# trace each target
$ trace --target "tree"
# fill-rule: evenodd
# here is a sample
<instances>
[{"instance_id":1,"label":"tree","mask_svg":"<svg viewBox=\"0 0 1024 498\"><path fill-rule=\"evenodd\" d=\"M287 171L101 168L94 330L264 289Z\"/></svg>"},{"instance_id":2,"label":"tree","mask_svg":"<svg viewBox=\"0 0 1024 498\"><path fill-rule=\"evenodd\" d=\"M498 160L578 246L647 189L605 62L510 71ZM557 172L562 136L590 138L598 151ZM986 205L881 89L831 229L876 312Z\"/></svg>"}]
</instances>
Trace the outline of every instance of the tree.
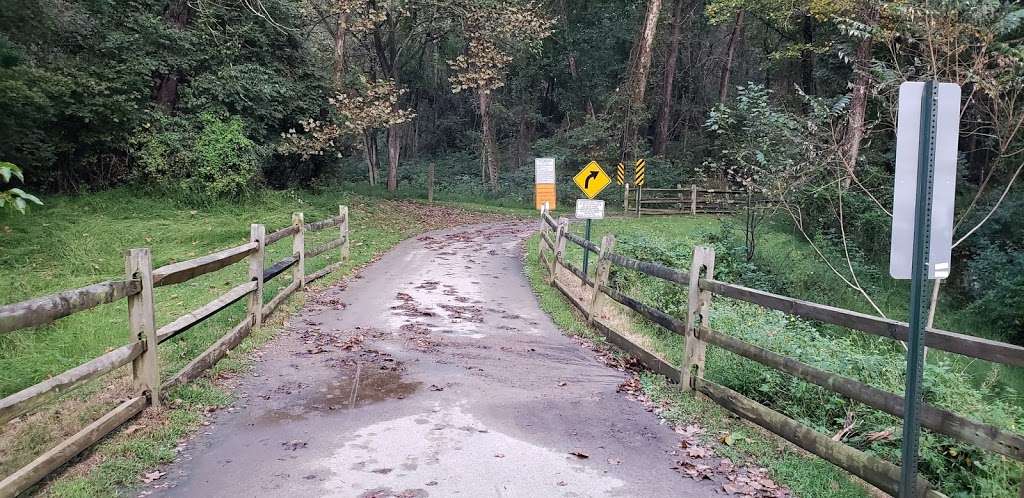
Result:
<instances>
[{"instance_id":1,"label":"tree","mask_svg":"<svg viewBox=\"0 0 1024 498\"><path fill-rule=\"evenodd\" d=\"M360 139L367 155L371 154L372 144L366 139L376 130L393 127L410 121L416 116L411 109L402 109L399 105L400 98L406 91L398 88L395 82L390 80L369 81L361 77L356 87L346 92L338 93L328 99L332 113L331 119L323 120L305 119L300 122L303 129L302 135L293 129L282 135L282 141L278 148L279 152L299 155L305 159L314 156L322 156L326 152L340 153L347 143L357 143ZM373 167L373 162L367 159L368 177L371 185L376 183L376 172Z\"/></svg>"},{"instance_id":2,"label":"tree","mask_svg":"<svg viewBox=\"0 0 1024 498\"><path fill-rule=\"evenodd\" d=\"M490 2L470 2L462 6L467 44L465 53L447 62L456 73L449 78L453 94L469 89L477 94L481 124L481 136L487 182L493 190L497 190L499 170L497 156L497 145L491 111L492 93L505 85L506 69L513 60L516 53L536 51L544 39L550 36L554 21L545 16L534 3L494 5Z\"/></svg>"},{"instance_id":3,"label":"tree","mask_svg":"<svg viewBox=\"0 0 1024 498\"><path fill-rule=\"evenodd\" d=\"M634 49L635 56L628 75L626 84L625 113L620 151L620 160L632 159L636 154L637 131L641 117L641 109L643 105L648 75L651 65L653 45L662 4L661 0L648 0L647 9L642 28L638 35Z\"/></svg>"},{"instance_id":4,"label":"tree","mask_svg":"<svg viewBox=\"0 0 1024 498\"><path fill-rule=\"evenodd\" d=\"M656 132L653 149L654 155L660 155L664 153L668 141L669 129L669 122L671 118L673 103L673 95L679 50L683 17L684 5L688 0L675 0L673 9L671 33L669 37L669 44L664 67L664 79L662 89L662 99L655 128Z\"/></svg>"},{"instance_id":5,"label":"tree","mask_svg":"<svg viewBox=\"0 0 1024 498\"><path fill-rule=\"evenodd\" d=\"M860 7L862 20L857 28L850 33L860 39L857 43L853 61L853 70L852 93L849 115L842 146L842 159L846 170L847 178L842 182L848 187L856 174L856 165L860 151L860 147L865 133L865 124L868 100L872 79L870 71L873 41L872 31L874 31L879 20L879 12L876 6L872 4L872 0L862 1Z\"/></svg>"}]
</instances>

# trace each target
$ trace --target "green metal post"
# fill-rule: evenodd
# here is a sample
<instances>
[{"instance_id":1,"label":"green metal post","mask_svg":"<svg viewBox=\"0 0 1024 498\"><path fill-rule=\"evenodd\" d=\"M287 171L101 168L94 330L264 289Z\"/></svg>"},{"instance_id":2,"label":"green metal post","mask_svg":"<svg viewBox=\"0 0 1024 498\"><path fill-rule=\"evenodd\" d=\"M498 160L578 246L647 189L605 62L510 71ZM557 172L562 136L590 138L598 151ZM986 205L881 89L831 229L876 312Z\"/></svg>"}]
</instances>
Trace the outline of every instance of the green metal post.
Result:
<instances>
[{"instance_id":1,"label":"green metal post","mask_svg":"<svg viewBox=\"0 0 1024 498\"><path fill-rule=\"evenodd\" d=\"M934 82L930 81L925 83L922 99L919 156L917 174L914 241L913 246L908 347L906 355L907 365L902 440L902 462L899 498L914 498L919 448L920 424L918 416L921 400L924 336L924 320L929 283L929 250L935 158L935 103L936 95Z\"/></svg>"},{"instance_id":2,"label":"green metal post","mask_svg":"<svg viewBox=\"0 0 1024 498\"><path fill-rule=\"evenodd\" d=\"M586 275L588 270L589 256L590 252L588 248L584 248L582 270L584 275ZM586 219L585 224L585 231L584 235L587 242L589 242L591 237L591 227L592 219Z\"/></svg>"}]
</instances>

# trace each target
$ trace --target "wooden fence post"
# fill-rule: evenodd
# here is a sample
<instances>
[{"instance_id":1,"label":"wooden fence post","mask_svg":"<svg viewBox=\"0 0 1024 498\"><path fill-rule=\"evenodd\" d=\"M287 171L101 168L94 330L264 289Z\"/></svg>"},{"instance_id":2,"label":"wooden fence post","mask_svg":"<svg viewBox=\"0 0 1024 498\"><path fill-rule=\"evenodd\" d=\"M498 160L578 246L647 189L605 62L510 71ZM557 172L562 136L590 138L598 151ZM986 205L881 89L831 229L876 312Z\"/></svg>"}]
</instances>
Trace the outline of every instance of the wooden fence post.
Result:
<instances>
[{"instance_id":1,"label":"wooden fence post","mask_svg":"<svg viewBox=\"0 0 1024 498\"><path fill-rule=\"evenodd\" d=\"M261 327L262 321L263 279L265 240L265 226L261 224L251 224L250 237L250 242L257 242L258 246L256 250L249 256L249 274L250 280L257 283L256 288L249 296L248 313L253 316L253 330Z\"/></svg>"},{"instance_id":2,"label":"wooden fence post","mask_svg":"<svg viewBox=\"0 0 1024 498\"><path fill-rule=\"evenodd\" d=\"M695 215L697 211L697 188L695 184L691 184L691 215Z\"/></svg>"},{"instance_id":3,"label":"wooden fence post","mask_svg":"<svg viewBox=\"0 0 1024 498\"><path fill-rule=\"evenodd\" d=\"M612 252L615 242L614 234L606 234L602 239L600 249L598 262L590 301L587 314L588 325L592 324L597 310L597 304L601 286L607 284L609 276L611 263L607 255Z\"/></svg>"},{"instance_id":4,"label":"wooden fence post","mask_svg":"<svg viewBox=\"0 0 1024 498\"><path fill-rule=\"evenodd\" d=\"M305 285L305 281L304 262L305 258L304 253L304 214L301 212L295 212L292 216L292 224L298 228L293 237L292 252L297 257L297 261L292 270L293 285L297 285L297 289L304 289Z\"/></svg>"},{"instance_id":5,"label":"wooden fence post","mask_svg":"<svg viewBox=\"0 0 1024 498\"><path fill-rule=\"evenodd\" d=\"M713 280L715 252L713 248L706 246L695 246L689 274L688 307L685 335L685 350L682 367L680 371L680 385L684 391L693 389L692 375L703 378L705 359L706 343L698 337L697 330L700 326L709 326L709 317L711 297L711 292L699 290L699 281L701 274L701 269L705 270L704 278Z\"/></svg>"},{"instance_id":6,"label":"wooden fence post","mask_svg":"<svg viewBox=\"0 0 1024 498\"><path fill-rule=\"evenodd\" d=\"M428 167L427 184L427 195L428 203L433 203L434 184L435 168L435 163L430 163Z\"/></svg>"},{"instance_id":7,"label":"wooden fence post","mask_svg":"<svg viewBox=\"0 0 1024 498\"><path fill-rule=\"evenodd\" d=\"M146 346L144 353L135 359L132 366L133 376L133 386L136 391L148 391L151 405L155 407L161 407L159 367L157 349L158 342L156 333L151 253L149 248L129 249L125 256L126 279L139 279L142 287L139 293L128 297L129 324L132 341L144 341Z\"/></svg>"},{"instance_id":8,"label":"wooden fence post","mask_svg":"<svg viewBox=\"0 0 1024 498\"><path fill-rule=\"evenodd\" d=\"M555 281L558 264L561 260L566 246L566 240L564 236L564 233L567 227L567 219L563 217L558 219L558 227L556 231L554 249L551 260L548 281L549 285L553 285Z\"/></svg>"},{"instance_id":9,"label":"wooden fence post","mask_svg":"<svg viewBox=\"0 0 1024 498\"><path fill-rule=\"evenodd\" d=\"M540 260L546 245L545 238L549 231L549 227L545 219L545 216L548 212L548 203L544 202L541 208L541 216L540 225L541 223L540 236L538 242L538 260Z\"/></svg>"},{"instance_id":10,"label":"wooden fence post","mask_svg":"<svg viewBox=\"0 0 1024 498\"><path fill-rule=\"evenodd\" d=\"M347 261L350 257L350 237L349 210L347 206L339 206L339 216L343 218L342 222L339 224L340 236L344 241L341 246L340 251L340 255L341 261Z\"/></svg>"}]
</instances>

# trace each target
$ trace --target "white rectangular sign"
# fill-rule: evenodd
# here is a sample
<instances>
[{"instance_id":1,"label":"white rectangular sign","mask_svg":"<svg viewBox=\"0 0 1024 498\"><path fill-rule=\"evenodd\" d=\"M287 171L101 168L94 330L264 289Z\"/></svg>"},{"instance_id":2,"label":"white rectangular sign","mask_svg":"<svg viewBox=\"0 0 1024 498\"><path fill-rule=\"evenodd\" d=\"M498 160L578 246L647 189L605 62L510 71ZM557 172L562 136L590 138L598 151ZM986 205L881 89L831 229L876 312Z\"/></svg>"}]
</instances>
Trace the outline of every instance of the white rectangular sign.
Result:
<instances>
[{"instance_id":1,"label":"white rectangular sign","mask_svg":"<svg viewBox=\"0 0 1024 498\"><path fill-rule=\"evenodd\" d=\"M936 117L934 134L935 162L928 263L929 279L944 278L949 275L951 256L961 91L959 85L952 83L936 83L934 89L936 96L932 109ZM924 82L906 82L900 85L897 130L896 163L890 260L890 275L897 279L911 279L912 267L918 168Z\"/></svg>"},{"instance_id":2,"label":"white rectangular sign","mask_svg":"<svg viewBox=\"0 0 1024 498\"><path fill-rule=\"evenodd\" d=\"M555 178L555 158L535 158L535 184L552 184L556 183Z\"/></svg>"},{"instance_id":3,"label":"white rectangular sign","mask_svg":"<svg viewBox=\"0 0 1024 498\"><path fill-rule=\"evenodd\" d=\"M578 219L604 219L604 208L605 204L603 200L577 199L576 204L575 217Z\"/></svg>"}]
</instances>

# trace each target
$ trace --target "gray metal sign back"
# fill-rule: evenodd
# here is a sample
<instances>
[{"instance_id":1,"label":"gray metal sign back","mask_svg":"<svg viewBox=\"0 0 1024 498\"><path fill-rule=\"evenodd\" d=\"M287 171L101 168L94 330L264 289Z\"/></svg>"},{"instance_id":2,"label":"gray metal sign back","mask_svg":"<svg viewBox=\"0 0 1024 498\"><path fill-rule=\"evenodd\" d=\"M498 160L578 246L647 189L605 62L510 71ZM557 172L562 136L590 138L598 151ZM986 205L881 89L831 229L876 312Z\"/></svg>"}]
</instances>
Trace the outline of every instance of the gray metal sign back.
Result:
<instances>
[{"instance_id":1,"label":"gray metal sign back","mask_svg":"<svg viewBox=\"0 0 1024 498\"><path fill-rule=\"evenodd\" d=\"M961 91L959 85L952 83L936 83L933 110L936 114L934 176L932 209L931 213L928 263L929 279L944 278L949 275L952 239ZM890 261L890 275L897 279L910 279L912 274L912 255L915 220L916 192L921 128L923 82L906 82L900 85L897 134L896 167Z\"/></svg>"}]
</instances>

